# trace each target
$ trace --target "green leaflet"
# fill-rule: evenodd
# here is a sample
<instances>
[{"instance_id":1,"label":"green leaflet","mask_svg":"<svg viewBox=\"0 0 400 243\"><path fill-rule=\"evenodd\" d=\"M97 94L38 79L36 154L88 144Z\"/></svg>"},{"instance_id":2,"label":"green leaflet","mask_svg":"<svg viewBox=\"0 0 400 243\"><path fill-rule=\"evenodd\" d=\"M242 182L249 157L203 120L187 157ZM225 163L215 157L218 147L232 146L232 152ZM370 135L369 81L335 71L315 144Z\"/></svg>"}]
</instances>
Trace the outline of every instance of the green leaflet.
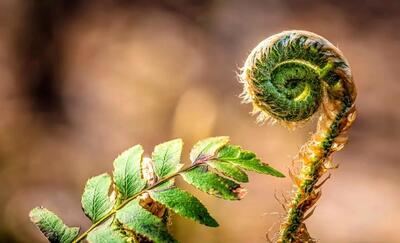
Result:
<instances>
[{"instance_id":1,"label":"green leaflet","mask_svg":"<svg viewBox=\"0 0 400 243\"><path fill-rule=\"evenodd\" d=\"M89 233L87 237L87 241L90 243L126 243L127 241L126 237L119 232L118 233L118 229L114 229L112 225L111 226L113 219L109 219L109 220L105 222L94 230Z\"/></svg>"},{"instance_id":2,"label":"green leaflet","mask_svg":"<svg viewBox=\"0 0 400 243\"><path fill-rule=\"evenodd\" d=\"M219 136L221 137L213 137L205 139L202 140L195 144L192 149L190 153L190 160L194 163L198 162L203 159L206 159L215 155L216 151L218 151L218 150L229 142L229 137L223 136Z\"/></svg>"},{"instance_id":3,"label":"green leaflet","mask_svg":"<svg viewBox=\"0 0 400 243\"><path fill-rule=\"evenodd\" d=\"M186 182L192 185L198 189L209 194L225 199L230 200L239 200L243 198L246 192L247 191L235 182L226 178L220 176L214 173L207 171L207 168L204 164L198 167L186 172L180 174Z\"/></svg>"},{"instance_id":4,"label":"green leaflet","mask_svg":"<svg viewBox=\"0 0 400 243\"><path fill-rule=\"evenodd\" d=\"M115 184L123 200L141 191L146 185L146 181L142 178L141 169L141 164L143 152L143 149L141 145L136 145L129 149L124 152L114 160L114 172L113 172Z\"/></svg>"},{"instance_id":5,"label":"green leaflet","mask_svg":"<svg viewBox=\"0 0 400 243\"><path fill-rule=\"evenodd\" d=\"M111 182L111 177L106 173L90 178L87 182L81 199L82 207L85 213L92 221L94 223L96 222L109 212L113 206L113 202L110 199L108 195Z\"/></svg>"},{"instance_id":6,"label":"green leaflet","mask_svg":"<svg viewBox=\"0 0 400 243\"><path fill-rule=\"evenodd\" d=\"M238 166L246 170L255 172L260 173L272 175L278 177L284 177L284 175L280 172L266 164L262 163L256 156L255 153L249 151L243 150L238 146L230 145L226 145L219 150L216 156L215 160L224 162L228 162Z\"/></svg>"},{"instance_id":7,"label":"green leaflet","mask_svg":"<svg viewBox=\"0 0 400 243\"><path fill-rule=\"evenodd\" d=\"M156 146L152 155L152 160L154 163L154 167L155 173L159 178L163 178L175 173L183 166L180 162L183 143L182 139L175 139L170 141L160 144Z\"/></svg>"},{"instance_id":8,"label":"green leaflet","mask_svg":"<svg viewBox=\"0 0 400 243\"><path fill-rule=\"evenodd\" d=\"M173 189L157 191L156 189L151 191L150 192L151 197L156 201L164 205L175 213L198 222L207 226L213 227L217 227L218 223L211 217L207 210L204 206L197 198L185 191L178 188L171 188Z\"/></svg>"},{"instance_id":9,"label":"green leaflet","mask_svg":"<svg viewBox=\"0 0 400 243\"><path fill-rule=\"evenodd\" d=\"M124 225L123 227L133 231L148 238L156 243L162 243L177 242L168 232L166 225L163 224L162 219L155 216L150 212L145 209L139 205L139 199L135 199L129 203L116 213L116 217L119 222Z\"/></svg>"},{"instance_id":10,"label":"green leaflet","mask_svg":"<svg viewBox=\"0 0 400 243\"><path fill-rule=\"evenodd\" d=\"M219 172L223 174L223 175L231 178L238 182L244 182L244 183L248 182L248 178L247 174L243 171L237 166L233 164L227 162L215 161L211 161L206 164L210 165L213 168L217 170Z\"/></svg>"},{"instance_id":11,"label":"green leaflet","mask_svg":"<svg viewBox=\"0 0 400 243\"><path fill-rule=\"evenodd\" d=\"M77 236L79 232L79 227L69 227L65 225L59 217L52 212L45 208L39 207L35 207L37 208L32 209L29 215L32 222L38 226L41 231L47 238L51 242L58 243L69 243L73 241Z\"/></svg>"}]
</instances>

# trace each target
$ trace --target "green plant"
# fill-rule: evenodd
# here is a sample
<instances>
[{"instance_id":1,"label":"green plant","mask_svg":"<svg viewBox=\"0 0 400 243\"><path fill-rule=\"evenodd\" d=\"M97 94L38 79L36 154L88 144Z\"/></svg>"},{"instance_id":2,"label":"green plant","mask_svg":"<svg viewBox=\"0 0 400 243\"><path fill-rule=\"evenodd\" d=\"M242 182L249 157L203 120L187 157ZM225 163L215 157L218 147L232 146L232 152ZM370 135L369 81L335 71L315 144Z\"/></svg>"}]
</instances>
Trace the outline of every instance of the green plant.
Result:
<instances>
[{"instance_id":1,"label":"green plant","mask_svg":"<svg viewBox=\"0 0 400 243\"><path fill-rule=\"evenodd\" d=\"M190 153L191 164L185 168L180 162L183 143L181 139L172 140L156 146L150 158L143 158L143 150L141 145L136 145L124 152L114 160L113 178L106 173L93 177L87 181L82 197L82 209L94 224L79 236L79 228L66 226L57 215L42 207L34 208L30 213L30 218L51 242L79 242L85 239L89 242L105 242L109 243L130 242L175 242L174 238L169 234L167 227L171 211L182 216L196 221L209 227L217 227L218 223L211 216L199 200L187 192L174 186L174 178L179 175L188 183L200 190L214 196L228 200L238 200L243 198L247 191L238 182L248 182L248 177L244 170L281 177L283 174L259 160L254 153L244 150L237 146L229 144L229 137L214 137L199 141L192 149ZM110 185L113 185L113 191L109 197Z\"/></svg>"},{"instance_id":2,"label":"green plant","mask_svg":"<svg viewBox=\"0 0 400 243\"><path fill-rule=\"evenodd\" d=\"M274 35L263 41L253 50L247 59L240 75L240 79L244 85L243 100L253 104L254 111L259 113L259 120L270 119L288 127L293 128L309 119L318 109L322 111L318 121L317 129L308 142L302 147L296 160L303 164L300 172L296 174L290 173L296 188L294 195L287 205L287 215L281 226L278 242L309 242L313 240L309 235L303 222L312 214L314 205L321 195L320 187L325 181L317 184L326 171L332 167L332 153L341 150L347 140L347 131L355 119L356 115L355 104L356 90L348 63L341 52L327 40L322 37L310 32L294 30L296 31L287 31Z\"/></svg>"}]
</instances>

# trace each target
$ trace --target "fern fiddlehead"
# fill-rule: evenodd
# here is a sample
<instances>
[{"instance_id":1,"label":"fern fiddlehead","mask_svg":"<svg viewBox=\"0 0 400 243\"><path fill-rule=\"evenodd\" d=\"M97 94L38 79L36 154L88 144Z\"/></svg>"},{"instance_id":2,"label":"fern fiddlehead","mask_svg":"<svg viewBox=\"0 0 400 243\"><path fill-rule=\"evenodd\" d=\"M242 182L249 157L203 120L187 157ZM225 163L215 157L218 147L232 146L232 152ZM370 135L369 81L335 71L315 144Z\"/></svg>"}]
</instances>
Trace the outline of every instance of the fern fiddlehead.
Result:
<instances>
[{"instance_id":1,"label":"fern fiddlehead","mask_svg":"<svg viewBox=\"0 0 400 243\"><path fill-rule=\"evenodd\" d=\"M286 218L281 225L278 242L303 242L312 241L303 222L311 213L305 215L315 204L321 194L318 182L328 169L332 167L331 160L332 153L341 150L347 140L347 131L355 119L356 115L355 105L356 91L349 65L343 55L337 48L324 38L313 33L304 31L286 31L281 33L274 35L263 41L253 50L247 59L240 73L240 79L244 86L242 96L245 102L252 103L254 112L259 113L259 120L270 119L291 128L306 121L320 109L322 110L318 123L316 131L307 143L303 145L297 157L302 165L299 175L292 175L296 190L288 206Z\"/></svg>"}]
</instances>

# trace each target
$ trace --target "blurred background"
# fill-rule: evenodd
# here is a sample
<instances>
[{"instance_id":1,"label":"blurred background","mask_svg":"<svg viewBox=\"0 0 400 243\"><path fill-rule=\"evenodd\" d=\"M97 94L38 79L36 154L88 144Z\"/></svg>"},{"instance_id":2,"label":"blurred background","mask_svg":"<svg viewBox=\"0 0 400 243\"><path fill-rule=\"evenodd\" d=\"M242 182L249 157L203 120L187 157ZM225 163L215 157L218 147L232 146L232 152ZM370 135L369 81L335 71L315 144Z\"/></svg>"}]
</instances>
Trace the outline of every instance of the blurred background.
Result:
<instances>
[{"instance_id":1,"label":"blurred background","mask_svg":"<svg viewBox=\"0 0 400 243\"><path fill-rule=\"evenodd\" d=\"M324 36L341 49L351 64L358 90L357 108L359 116L350 133L350 143L334 157L340 167L323 187L323 195L314 214L307 222L310 234L322 242L400 242L400 233L397 221L400 217L399 171L400 121L399 97L400 87L398 79L400 47L400 4L399 0L309 1L272 0L268 1L212 0L201 1L179 0L130 1L26 0L0 0L0 242L46 242L40 232L29 222L28 211L35 206L42 205L54 211L68 224L88 228L89 222L80 210L80 197L86 180L90 177L112 169L112 161L120 152L137 143L142 144L149 156L155 144L180 136L185 142L184 161L187 161L189 148L198 140L213 135L229 135L234 143L257 152L264 161L287 173L291 160L314 129L315 122L293 132L278 126L260 125L249 114L252 106L241 104L238 96L242 90L235 75L252 48L263 39L281 30L300 29L312 31ZM196 195L208 206L211 213L222 225L218 228L209 228L175 216L172 232L180 242L266 242L266 232L273 238L277 231L283 212L273 195L289 195L292 189L290 180L252 174L247 186L249 193L241 202L226 202L198 192L178 180L182 186Z\"/></svg>"}]
</instances>

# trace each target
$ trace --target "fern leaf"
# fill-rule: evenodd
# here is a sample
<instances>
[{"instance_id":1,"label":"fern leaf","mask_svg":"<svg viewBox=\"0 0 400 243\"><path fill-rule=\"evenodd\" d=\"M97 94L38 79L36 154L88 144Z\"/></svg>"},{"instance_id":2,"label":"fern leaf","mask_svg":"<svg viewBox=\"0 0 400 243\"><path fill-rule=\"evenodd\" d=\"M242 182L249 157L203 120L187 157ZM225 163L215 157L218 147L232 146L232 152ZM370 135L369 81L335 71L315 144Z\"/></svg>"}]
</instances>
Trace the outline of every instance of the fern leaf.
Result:
<instances>
[{"instance_id":1,"label":"fern leaf","mask_svg":"<svg viewBox=\"0 0 400 243\"><path fill-rule=\"evenodd\" d=\"M185 191L178 188L173 188L168 190L159 190L161 191L154 190L150 191L150 196L156 201L164 205L175 213L198 222L207 226L214 227L219 226L215 219L212 218L205 207L197 198Z\"/></svg>"},{"instance_id":2,"label":"fern leaf","mask_svg":"<svg viewBox=\"0 0 400 243\"><path fill-rule=\"evenodd\" d=\"M38 207L33 209L32 209L29 215L32 222L37 225L37 226L50 242L57 243L69 243L73 241L77 236L79 232L79 227L69 227L65 225L59 217L52 212L46 209L47 208Z\"/></svg>"},{"instance_id":3,"label":"fern leaf","mask_svg":"<svg viewBox=\"0 0 400 243\"><path fill-rule=\"evenodd\" d=\"M157 145L152 154L152 159L147 158L143 159L143 149L141 145L137 145L125 151L114 160L113 179L106 173L93 177L87 181L81 200L83 212L92 220L92 226L87 230L77 237L79 228L69 228L54 213L42 208L35 208L30 212L31 219L40 229L51 242L78 243L85 239L90 243L155 242L177 242L169 233L167 227L169 211L211 227L217 227L218 223L209 213L205 206L195 197L189 193L174 186L174 178L179 175L188 183L200 190L214 196L229 200L241 200L247 192L238 182L248 182L248 176L242 169L281 177L283 174L268 165L261 162L254 153L244 150L237 146L229 145L229 137L212 137L198 142L192 149L190 153L191 165L183 168L180 162L183 143L181 139L176 139ZM117 196L115 201L109 197L109 191L112 183Z\"/></svg>"},{"instance_id":4,"label":"fern leaf","mask_svg":"<svg viewBox=\"0 0 400 243\"><path fill-rule=\"evenodd\" d=\"M142 190L146 185L146 180L143 179L141 175L141 165L143 153L143 149L141 145L136 145L122 153L122 154L115 159L114 164L114 173L113 171L115 185L119 192L119 196L123 199L129 198Z\"/></svg>"},{"instance_id":5,"label":"fern leaf","mask_svg":"<svg viewBox=\"0 0 400 243\"><path fill-rule=\"evenodd\" d=\"M116 219L122 224L125 229L131 230L138 234L142 235L155 242L166 243L176 242L176 240L169 234L166 226L161 219L155 216L144 208L140 206L138 198L130 202L124 207L116 213Z\"/></svg>"},{"instance_id":6,"label":"fern leaf","mask_svg":"<svg viewBox=\"0 0 400 243\"><path fill-rule=\"evenodd\" d=\"M94 223L96 222L109 212L113 208L113 203L109 197L109 190L111 183L111 177L105 173L100 175L93 177L87 181L82 197L81 204L82 202L82 207L85 213L92 221Z\"/></svg>"},{"instance_id":7,"label":"fern leaf","mask_svg":"<svg viewBox=\"0 0 400 243\"><path fill-rule=\"evenodd\" d=\"M154 169L155 173L159 178L163 178L168 176L177 172L182 168L183 164L180 163L182 149L183 143L182 139L176 139L160 144L156 146L152 155L152 160L154 163Z\"/></svg>"},{"instance_id":8,"label":"fern leaf","mask_svg":"<svg viewBox=\"0 0 400 243\"><path fill-rule=\"evenodd\" d=\"M211 161L206 163L215 169L222 174L238 182L244 182L244 183L248 182L248 175L236 165L227 162L215 161Z\"/></svg>"},{"instance_id":9,"label":"fern leaf","mask_svg":"<svg viewBox=\"0 0 400 243\"><path fill-rule=\"evenodd\" d=\"M192 149L190 153L190 160L194 163L195 163L213 156L218 150L229 142L229 137L225 136L221 136L219 137L213 137L205 139L202 140L195 144Z\"/></svg>"},{"instance_id":10,"label":"fern leaf","mask_svg":"<svg viewBox=\"0 0 400 243\"><path fill-rule=\"evenodd\" d=\"M129 240L124 235L120 233L118 229L114 229L116 228L112 224L113 219L109 219L109 220L105 222L94 230L89 233L87 237L87 241L90 243L125 243Z\"/></svg>"},{"instance_id":11,"label":"fern leaf","mask_svg":"<svg viewBox=\"0 0 400 243\"><path fill-rule=\"evenodd\" d=\"M246 170L255 172L259 173L272 175L278 177L285 177L282 173L271 167L267 164L263 163L256 157L255 153L246 150L242 150L239 146L230 145L226 145L219 150L216 156L215 161L228 162L238 166Z\"/></svg>"},{"instance_id":12,"label":"fern leaf","mask_svg":"<svg viewBox=\"0 0 400 243\"><path fill-rule=\"evenodd\" d=\"M186 172L182 173L181 175L185 181L200 190L214 196L229 200L239 200L243 198L246 193L245 189L241 187L241 185L231 180L227 179L207 170L207 165L202 165L198 167Z\"/></svg>"}]
</instances>

